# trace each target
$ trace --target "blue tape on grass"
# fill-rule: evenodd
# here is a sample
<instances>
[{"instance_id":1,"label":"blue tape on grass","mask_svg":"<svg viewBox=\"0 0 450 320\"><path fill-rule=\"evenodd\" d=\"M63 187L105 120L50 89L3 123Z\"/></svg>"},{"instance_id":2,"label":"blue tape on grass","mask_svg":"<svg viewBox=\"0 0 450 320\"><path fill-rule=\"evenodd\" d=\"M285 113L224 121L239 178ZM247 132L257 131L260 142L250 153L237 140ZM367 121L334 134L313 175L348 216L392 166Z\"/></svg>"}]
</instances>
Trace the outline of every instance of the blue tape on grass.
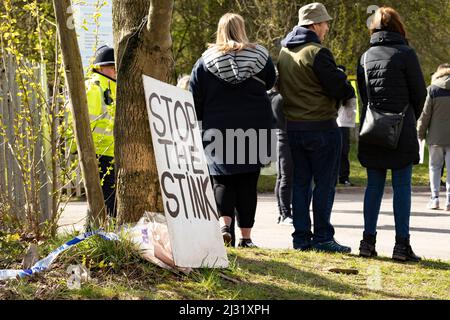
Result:
<instances>
[{"instance_id":1,"label":"blue tape on grass","mask_svg":"<svg viewBox=\"0 0 450 320\"><path fill-rule=\"evenodd\" d=\"M75 245L95 235L99 235L106 240L113 241L119 240L119 238L116 234L112 233L107 233L101 230L94 231L88 232L76 237L62 245L55 250L51 252L48 256L43 259L39 261L33 266L29 269L25 270L0 270L0 280L5 280L14 279L18 277L22 278L36 273L41 272L49 268L50 266L59 255L60 254Z\"/></svg>"}]
</instances>

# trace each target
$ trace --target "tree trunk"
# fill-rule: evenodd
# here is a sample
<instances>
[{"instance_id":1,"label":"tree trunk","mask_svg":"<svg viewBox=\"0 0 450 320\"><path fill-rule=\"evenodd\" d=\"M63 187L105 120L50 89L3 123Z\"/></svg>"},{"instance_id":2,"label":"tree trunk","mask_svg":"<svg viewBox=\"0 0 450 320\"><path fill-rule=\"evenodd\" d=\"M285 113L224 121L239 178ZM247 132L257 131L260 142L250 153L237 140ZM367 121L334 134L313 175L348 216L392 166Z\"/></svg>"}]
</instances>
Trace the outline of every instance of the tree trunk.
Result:
<instances>
[{"instance_id":1,"label":"tree trunk","mask_svg":"<svg viewBox=\"0 0 450 320\"><path fill-rule=\"evenodd\" d=\"M119 224L138 221L145 211L163 212L163 207L146 106L142 76L144 74L165 82L169 80L173 64L171 49L172 42L170 32L173 4L173 0L113 0L113 18L116 54L117 72L117 94L114 135L115 139L115 155L117 179L117 186L118 216Z\"/></svg>"},{"instance_id":2,"label":"tree trunk","mask_svg":"<svg viewBox=\"0 0 450 320\"><path fill-rule=\"evenodd\" d=\"M74 27L71 22L73 22L71 0L53 0L54 7L64 66L70 101L71 109L74 121L74 129L81 166L82 174L84 179L89 209L88 220L88 224L97 227L101 226L106 220L106 213L102 190L100 183L99 172L91 130L88 109L86 92L81 57L76 32Z\"/></svg>"}]
</instances>

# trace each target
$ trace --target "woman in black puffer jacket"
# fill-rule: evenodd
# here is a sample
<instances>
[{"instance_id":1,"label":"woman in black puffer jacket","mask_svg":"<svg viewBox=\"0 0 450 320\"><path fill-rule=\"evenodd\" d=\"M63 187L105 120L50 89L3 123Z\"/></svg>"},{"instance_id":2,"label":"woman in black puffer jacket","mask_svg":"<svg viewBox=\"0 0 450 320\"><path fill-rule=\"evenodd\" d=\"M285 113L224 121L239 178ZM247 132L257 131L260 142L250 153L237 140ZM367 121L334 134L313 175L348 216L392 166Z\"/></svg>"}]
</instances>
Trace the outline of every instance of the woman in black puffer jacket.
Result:
<instances>
[{"instance_id":1,"label":"woman in black puffer jacket","mask_svg":"<svg viewBox=\"0 0 450 320\"><path fill-rule=\"evenodd\" d=\"M393 150L361 142L359 144L358 157L362 165L367 168L368 182L364 202L364 212L365 228L360 248L360 255L367 257L375 256L376 227L385 185L387 170L392 169L392 181L394 193L394 210L396 233L396 243L393 254L393 259L404 261L417 261L421 260L413 252L409 242L409 224L411 208L411 188L412 166L419 163L419 148L416 130L416 121L420 117L426 96L426 86L416 53L407 43L405 28L398 13L393 8L383 7L376 12L370 29L371 33L370 46L366 58L369 86L372 101L385 111L401 114L407 104L409 104L405 118L397 149ZM368 100L364 69L364 54L359 61L357 74L360 93L364 105L362 110L360 123L364 122Z\"/></svg>"}]
</instances>

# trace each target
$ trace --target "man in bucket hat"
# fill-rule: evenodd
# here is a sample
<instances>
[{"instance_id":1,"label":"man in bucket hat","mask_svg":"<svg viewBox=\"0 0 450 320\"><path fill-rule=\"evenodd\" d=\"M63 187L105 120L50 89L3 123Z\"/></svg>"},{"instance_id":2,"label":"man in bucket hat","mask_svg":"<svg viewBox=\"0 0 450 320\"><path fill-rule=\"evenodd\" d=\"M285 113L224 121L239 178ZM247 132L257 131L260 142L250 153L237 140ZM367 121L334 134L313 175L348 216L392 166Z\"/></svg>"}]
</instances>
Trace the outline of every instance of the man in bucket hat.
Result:
<instances>
[{"instance_id":1,"label":"man in bucket hat","mask_svg":"<svg viewBox=\"0 0 450 320\"><path fill-rule=\"evenodd\" d=\"M352 250L334 241L334 229L330 221L334 200L339 164L339 157L342 144L340 132L336 122L340 101L354 97L354 91L345 74L337 68L333 55L322 43L329 30L328 22L332 19L322 3L311 3L299 9L299 22L283 41L278 63L279 77L279 88L284 100L284 112L286 116L288 135L294 166L293 201L293 218L294 222L293 245L295 249L302 250L314 249L322 251L348 253ZM311 222L309 210L311 199L313 204L314 232L311 232Z\"/></svg>"}]
</instances>

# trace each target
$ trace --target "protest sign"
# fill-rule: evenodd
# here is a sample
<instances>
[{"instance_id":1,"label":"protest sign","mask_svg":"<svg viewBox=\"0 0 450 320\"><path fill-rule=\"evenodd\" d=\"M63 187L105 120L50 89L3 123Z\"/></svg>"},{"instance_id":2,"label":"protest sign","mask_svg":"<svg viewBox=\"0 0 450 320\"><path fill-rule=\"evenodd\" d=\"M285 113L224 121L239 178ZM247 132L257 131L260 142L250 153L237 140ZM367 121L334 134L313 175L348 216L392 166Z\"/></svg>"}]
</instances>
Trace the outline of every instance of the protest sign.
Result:
<instances>
[{"instance_id":1,"label":"protest sign","mask_svg":"<svg viewBox=\"0 0 450 320\"><path fill-rule=\"evenodd\" d=\"M177 267L228 267L228 261L219 225L219 216L215 201L203 147L192 96L190 92L181 89L154 79L144 75L143 78L147 108L159 178L174 260Z\"/></svg>"}]
</instances>

